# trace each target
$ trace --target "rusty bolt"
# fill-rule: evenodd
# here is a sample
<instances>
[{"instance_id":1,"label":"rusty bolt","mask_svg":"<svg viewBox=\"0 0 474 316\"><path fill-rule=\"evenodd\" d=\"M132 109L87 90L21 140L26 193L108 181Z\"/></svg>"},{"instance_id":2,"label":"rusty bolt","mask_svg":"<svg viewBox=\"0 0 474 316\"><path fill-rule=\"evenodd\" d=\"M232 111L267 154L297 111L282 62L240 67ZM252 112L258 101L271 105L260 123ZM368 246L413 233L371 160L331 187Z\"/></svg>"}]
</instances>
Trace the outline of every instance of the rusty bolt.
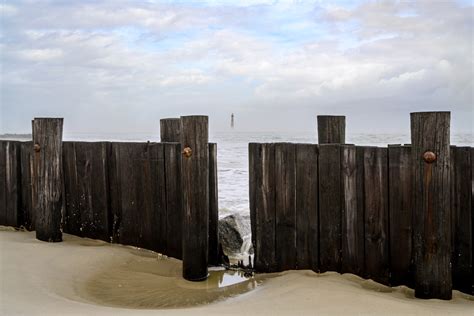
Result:
<instances>
[{"instance_id":1,"label":"rusty bolt","mask_svg":"<svg viewBox=\"0 0 474 316\"><path fill-rule=\"evenodd\" d=\"M426 163L432 163L437 160L436 154L431 151L427 151L423 154L423 158Z\"/></svg>"},{"instance_id":2,"label":"rusty bolt","mask_svg":"<svg viewBox=\"0 0 474 316\"><path fill-rule=\"evenodd\" d=\"M185 147L182 153L183 153L183 155L187 158L191 157L192 155L192 149L189 147Z\"/></svg>"},{"instance_id":3,"label":"rusty bolt","mask_svg":"<svg viewBox=\"0 0 474 316\"><path fill-rule=\"evenodd\" d=\"M35 152L39 152L40 150L40 145L38 144L34 144L34 150Z\"/></svg>"}]
</instances>

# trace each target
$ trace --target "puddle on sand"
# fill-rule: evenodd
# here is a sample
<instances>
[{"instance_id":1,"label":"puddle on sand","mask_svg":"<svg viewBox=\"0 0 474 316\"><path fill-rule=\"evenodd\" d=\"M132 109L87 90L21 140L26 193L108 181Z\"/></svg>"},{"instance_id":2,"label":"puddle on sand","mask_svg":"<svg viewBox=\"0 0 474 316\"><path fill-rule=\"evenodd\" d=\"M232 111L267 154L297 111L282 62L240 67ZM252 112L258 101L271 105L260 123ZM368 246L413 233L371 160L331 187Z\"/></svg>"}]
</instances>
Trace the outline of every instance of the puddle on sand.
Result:
<instances>
[{"instance_id":1,"label":"puddle on sand","mask_svg":"<svg viewBox=\"0 0 474 316\"><path fill-rule=\"evenodd\" d=\"M199 282L192 282L184 280L181 276L181 262L177 260L168 258L152 258L138 255L124 264L112 264L81 284L77 284L76 291L79 296L88 301L102 305L127 308L148 309L181 308L207 304L245 293L254 289L264 280L260 276L248 278L244 276L242 272L215 269L211 269L207 280Z\"/></svg>"}]
</instances>

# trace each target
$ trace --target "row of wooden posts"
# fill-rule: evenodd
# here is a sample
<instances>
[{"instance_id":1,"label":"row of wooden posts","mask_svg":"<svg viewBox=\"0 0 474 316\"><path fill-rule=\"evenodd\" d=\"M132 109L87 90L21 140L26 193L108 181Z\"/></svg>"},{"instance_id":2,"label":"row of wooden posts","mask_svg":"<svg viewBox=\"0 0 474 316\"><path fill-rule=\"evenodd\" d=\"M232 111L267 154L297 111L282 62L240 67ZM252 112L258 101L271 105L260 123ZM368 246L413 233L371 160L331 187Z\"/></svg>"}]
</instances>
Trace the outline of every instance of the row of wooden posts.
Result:
<instances>
[{"instance_id":1,"label":"row of wooden posts","mask_svg":"<svg viewBox=\"0 0 474 316\"><path fill-rule=\"evenodd\" d=\"M473 201L474 163L474 148L450 146L450 112L411 113L411 145L391 145L384 147L345 145L345 116L318 116L318 144L266 143L249 143L250 209L252 226L252 240L255 251L254 268L261 272L272 272L293 269L311 269L318 272L333 271L356 274L365 278L370 278L387 285L407 285L415 288L415 295L420 298L450 299L454 288L474 295L473 247L474 205Z\"/></svg>"},{"instance_id":2,"label":"row of wooden posts","mask_svg":"<svg viewBox=\"0 0 474 316\"><path fill-rule=\"evenodd\" d=\"M62 242L62 232L151 249L183 260L183 278L194 281L205 279L208 275L208 264L218 264L217 144L208 143L208 116L184 116L177 119L161 119L161 143L89 142L62 142L63 118L37 118L32 121L33 142L0 141L0 225L22 226L35 231L39 240L50 242Z\"/></svg>"}]
</instances>

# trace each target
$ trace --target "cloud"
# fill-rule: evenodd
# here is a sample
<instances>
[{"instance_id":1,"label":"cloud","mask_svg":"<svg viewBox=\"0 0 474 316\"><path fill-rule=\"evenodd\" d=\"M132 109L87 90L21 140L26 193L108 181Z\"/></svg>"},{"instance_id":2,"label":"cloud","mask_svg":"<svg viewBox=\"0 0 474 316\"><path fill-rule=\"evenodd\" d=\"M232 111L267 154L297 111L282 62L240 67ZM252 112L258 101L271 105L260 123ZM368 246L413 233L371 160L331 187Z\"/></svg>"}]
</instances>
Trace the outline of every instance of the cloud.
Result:
<instances>
[{"instance_id":1,"label":"cloud","mask_svg":"<svg viewBox=\"0 0 474 316\"><path fill-rule=\"evenodd\" d=\"M393 127L408 116L408 111L450 109L460 129L470 129L472 125L473 83L472 37L473 7L450 2L363 2L356 4L299 1L286 2L260 1L237 5L216 2L198 3L151 1L83 1L79 2L47 1L8 1L0 7L4 26L0 39L2 55L1 98L2 114L0 132L28 130L31 117L38 115L64 115L71 130L154 129L159 117L208 112L218 121L234 111L246 120L239 123L249 129L273 129L282 124L290 128L313 128L313 122L294 124L302 117L311 117L323 113L344 114L358 118L365 112L379 119L372 123L382 129L387 125L376 121L394 119ZM218 122L214 125L219 129L224 126ZM361 129L368 123L360 121Z\"/></svg>"}]
</instances>

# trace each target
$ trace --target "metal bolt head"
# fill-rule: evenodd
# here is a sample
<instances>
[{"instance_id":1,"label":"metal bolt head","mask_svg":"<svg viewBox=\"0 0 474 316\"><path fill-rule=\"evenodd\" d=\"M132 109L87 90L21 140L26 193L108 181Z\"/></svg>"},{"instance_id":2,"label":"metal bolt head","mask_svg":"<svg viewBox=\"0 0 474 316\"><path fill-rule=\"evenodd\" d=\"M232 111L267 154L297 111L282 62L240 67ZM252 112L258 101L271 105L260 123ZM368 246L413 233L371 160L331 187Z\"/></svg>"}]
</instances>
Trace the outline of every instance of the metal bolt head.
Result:
<instances>
[{"instance_id":1,"label":"metal bolt head","mask_svg":"<svg viewBox=\"0 0 474 316\"><path fill-rule=\"evenodd\" d=\"M185 147L182 153L186 158L188 158L192 156L192 149L189 147Z\"/></svg>"},{"instance_id":2,"label":"metal bolt head","mask_svg":"<svg viewBox=\"0 0 474 316\"><path fill-rule=\"evenodd\" d=\"M427 163L433 163L437 158L436 154L431 151L426 151L423 155L423 160Z\"/></svg>"},{"instance_id":3,"label":"metal bolt head","mask_svg":"<svg viewBox=\"0 0 474 316\"><path fill-rule=\"evenodd\" d=\"M34 148L33 146L35 152L39 152L40 150L40 145L38 144L34 144Z\"/></svg>"}]
</instances>

